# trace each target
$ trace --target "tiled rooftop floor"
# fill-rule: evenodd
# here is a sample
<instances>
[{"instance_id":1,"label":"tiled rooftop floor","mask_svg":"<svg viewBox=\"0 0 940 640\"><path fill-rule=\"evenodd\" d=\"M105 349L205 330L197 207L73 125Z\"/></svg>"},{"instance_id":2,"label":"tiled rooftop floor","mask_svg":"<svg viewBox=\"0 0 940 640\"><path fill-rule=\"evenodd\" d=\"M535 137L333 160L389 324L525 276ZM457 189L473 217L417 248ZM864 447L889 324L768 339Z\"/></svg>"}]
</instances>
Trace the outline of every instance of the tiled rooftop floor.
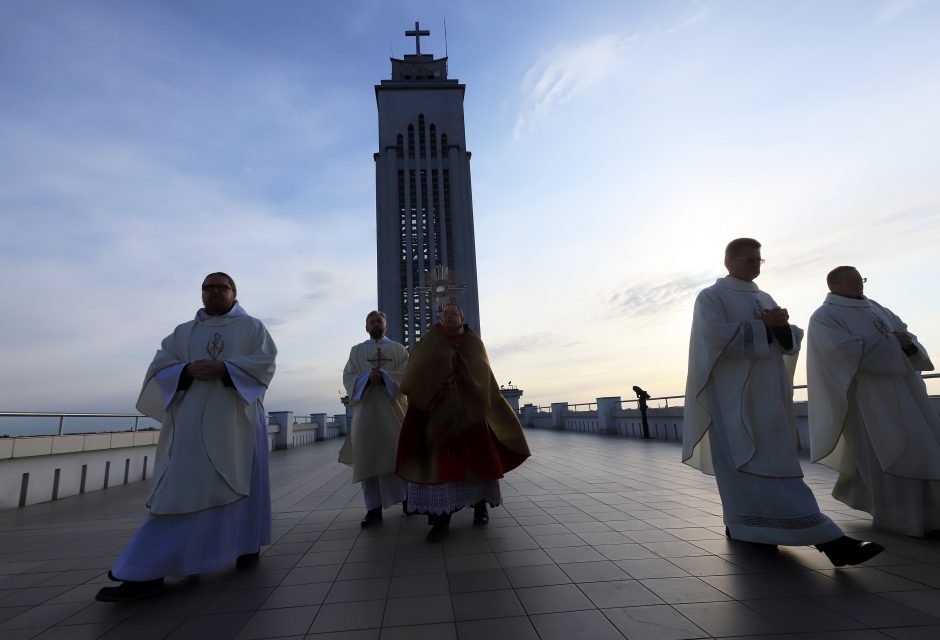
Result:
<instances>
[{"instance_id":1,"label":"tiled rooftop floor","mask_svg":"<svg viewBox=\"0 0 940 640\"><path fill-rule=\"evenodd\" d=\"M350 470L336 463L338 439L271 455L276 543L266 549L259 567L242 572L231 569L171 583L158 599L126 605L94 602L112 560L144 517L145 485L134 484L0 514L0 637L4 638L246 639L275 637L359 640L423 639L512 640L739 638L838 640L923 640L940 638L940 544L870 531L868 516L848 510L828 496L835 475L824 467L803 464L824 510L851 532L884 543L889 549L866 566L834 570L820 553L807 546L768 552L725 541L715 481L681 464L678 444L579 434L528 431L533 458L503 481L504 508L492 509L489 527L473 529L469 512L455 514L450 537L441 545L426 544L424 517L403 517L399 509L386 510L383 525L362 531L358 523L364 512L357 485L349 485Z\"/></svg>"}]
</instances>

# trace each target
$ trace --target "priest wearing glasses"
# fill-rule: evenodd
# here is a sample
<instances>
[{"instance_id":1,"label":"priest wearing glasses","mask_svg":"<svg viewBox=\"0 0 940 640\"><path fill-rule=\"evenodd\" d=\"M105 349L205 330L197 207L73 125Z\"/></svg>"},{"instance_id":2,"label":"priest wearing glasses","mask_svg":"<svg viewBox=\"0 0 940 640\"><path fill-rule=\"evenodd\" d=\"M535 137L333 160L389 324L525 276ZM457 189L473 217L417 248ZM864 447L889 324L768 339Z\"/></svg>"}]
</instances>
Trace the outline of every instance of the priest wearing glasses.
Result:
<instances>
[{"instance_id":1,"label":"priest wearing glasses","mask_svg":"<svg viewBox=\"0 0 940 640\"><path fill-rule=\"evenodd\" d=\"M829 291L822 306L814 312L809 323L807 365L809 426L811 441L811 458L839 471L832 494L838 501L872 515L874 528L916 537L940 538L940 421L919 372L934 370L926 350L897 315L864 295L865 280L853 266L838 266L826 276Z\"/></svg>"},{"instance_id":2,"label":"priest wearing glasses","mask_svg":"<svg viewBox=\"0 0 940 640\"><path fill-rule=\"evenodd\" d=\"M751 238L737 238L726 246L724 264L729 274L700 292L696 298L692 325L684 415L683 462L717 478L727 538L772 547L778 545L813 545L836 566L855 565L869 560L884 549L879 544L851 539L827 516L821 512L810 488L803 482L792 403L792 376L804 331L789 322L789 313L753 282L761 274L761 243Z\"/></svg>"},{"instance_id":3,"label":"priest wearing glasses","mask_svg":"<svg viewBox=\"0 0 940 640\"><path fill-rule=\"evenodd\" d=\"M202 283L202 306L193 320L179 325L163 342L146 373L137 409L162 423L148 504L150 513L112 566L108 577L122 584L101 589L95 599L112 602L124 602L154 596L162 590L165 576L183 577L219 569L233 563L242 568L257 564L261 546L271 543L271 515L266 418L262 402L275 370L276 347L262 323L249 315L238 302L235 282L227 273L209 273Z\"/></svg>"}]
</instances>

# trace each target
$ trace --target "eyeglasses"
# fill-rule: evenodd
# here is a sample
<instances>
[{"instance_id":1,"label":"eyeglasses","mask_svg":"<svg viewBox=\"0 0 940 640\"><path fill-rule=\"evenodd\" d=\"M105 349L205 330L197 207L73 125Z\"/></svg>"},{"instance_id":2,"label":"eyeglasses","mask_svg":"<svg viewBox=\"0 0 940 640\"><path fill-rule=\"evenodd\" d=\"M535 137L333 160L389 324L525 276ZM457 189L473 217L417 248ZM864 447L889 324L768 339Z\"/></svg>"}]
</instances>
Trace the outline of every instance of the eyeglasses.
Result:
<instances>
[{"instance_id":1,"label":"eyeglasses","mask_svg":"<svg viewBox=\"0 0 940 640\"><path fill-rule=\"evenodd\" d=\"M231 286L224 284L202 284L202 291L207 292L215 291L222 292L231 291Z\"/></svg>"},{"instance_id":2,"label":"eyeglasses","mask_svg":"<svg viewBox=\"0 0 940 640\"><path fill-rule=\"evenodd\" d=\"M863 284L867 282L867 277L861 277L863 278L847 280L844 279L838 282L840 282L846 284L856 284L861 283Z\"/></svg>"},{"instance_id":3,"label":"eyeglasses","mask_svg":"<svg viewBox=\"0 0 940 640\"><path fill-rule=\"evenodd\" d=\"M759 264L761 265L765 264L766 260L761 258L747 258L735 257L734 259L749 265L755 265Z\"/></svg>"}]
</instances>

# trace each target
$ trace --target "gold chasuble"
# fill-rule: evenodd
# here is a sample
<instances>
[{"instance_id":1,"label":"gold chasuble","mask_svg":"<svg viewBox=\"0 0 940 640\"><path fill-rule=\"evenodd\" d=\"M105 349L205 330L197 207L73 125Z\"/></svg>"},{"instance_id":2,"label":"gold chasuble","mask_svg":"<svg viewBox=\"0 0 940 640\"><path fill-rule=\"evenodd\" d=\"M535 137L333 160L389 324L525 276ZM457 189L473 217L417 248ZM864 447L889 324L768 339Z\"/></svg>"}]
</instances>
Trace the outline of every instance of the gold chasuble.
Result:
<instances>
[{"instance_id":1,"label":"gold chasuble","mask_svg":"<svg viewBox=\"0 0 940 640\"><path fill-rule=\"evenodd\" d=\"M412 351L400 389L408 398L408 407L399 439L396 474L413 483L428 484L455 481L477 482L502 478L505 473L520 465L530 454L521 425L515 413L502 396L493 374L481 339L466 324L456 335L449 335L441 324L433 326Z\"/></svg>"}]
</instances>

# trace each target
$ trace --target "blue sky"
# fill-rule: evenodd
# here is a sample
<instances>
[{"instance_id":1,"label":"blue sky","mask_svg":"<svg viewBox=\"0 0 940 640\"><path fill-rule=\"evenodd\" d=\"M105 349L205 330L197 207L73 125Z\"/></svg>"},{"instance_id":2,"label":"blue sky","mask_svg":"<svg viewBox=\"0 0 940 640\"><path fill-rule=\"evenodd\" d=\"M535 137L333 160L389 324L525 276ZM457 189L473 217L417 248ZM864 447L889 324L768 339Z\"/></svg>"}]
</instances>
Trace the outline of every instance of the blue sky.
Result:
<instances>
[{"instance_id":1,"label":"blue sky","mask_svg":"<svg viewBox=\"0 0 940 640\"><path fill-rule=\"evenodd\" d=\"M498 379L524 388L523 402L585 402L641 385L655 396L682 393L694 292L720 276L723 246L735 236L761 239L768 262L759 281L802 327L825 294L824 273L837 264L855 264L869 280L866 293L899 313L939 359L940 121L940 9L936 1L890 1L439 2L202 0L157 2L5 0L0 6L0 394L0 411L125 411L133 408L145 368L162 338L197 309L202 275L220 269L235 276L244 307L266 321L279 347L279 370L267 397L268 410L340 413L341 371L350 345L365 338L364 315L375 306L374 165L378 134L373 85L390 76L389 59L414 50L404 33L417 19L431 31L421 50L443 56L446 18L450 76L466 84L466 119L473 182L483 335Z\"/></svg>"}]
</instances>

